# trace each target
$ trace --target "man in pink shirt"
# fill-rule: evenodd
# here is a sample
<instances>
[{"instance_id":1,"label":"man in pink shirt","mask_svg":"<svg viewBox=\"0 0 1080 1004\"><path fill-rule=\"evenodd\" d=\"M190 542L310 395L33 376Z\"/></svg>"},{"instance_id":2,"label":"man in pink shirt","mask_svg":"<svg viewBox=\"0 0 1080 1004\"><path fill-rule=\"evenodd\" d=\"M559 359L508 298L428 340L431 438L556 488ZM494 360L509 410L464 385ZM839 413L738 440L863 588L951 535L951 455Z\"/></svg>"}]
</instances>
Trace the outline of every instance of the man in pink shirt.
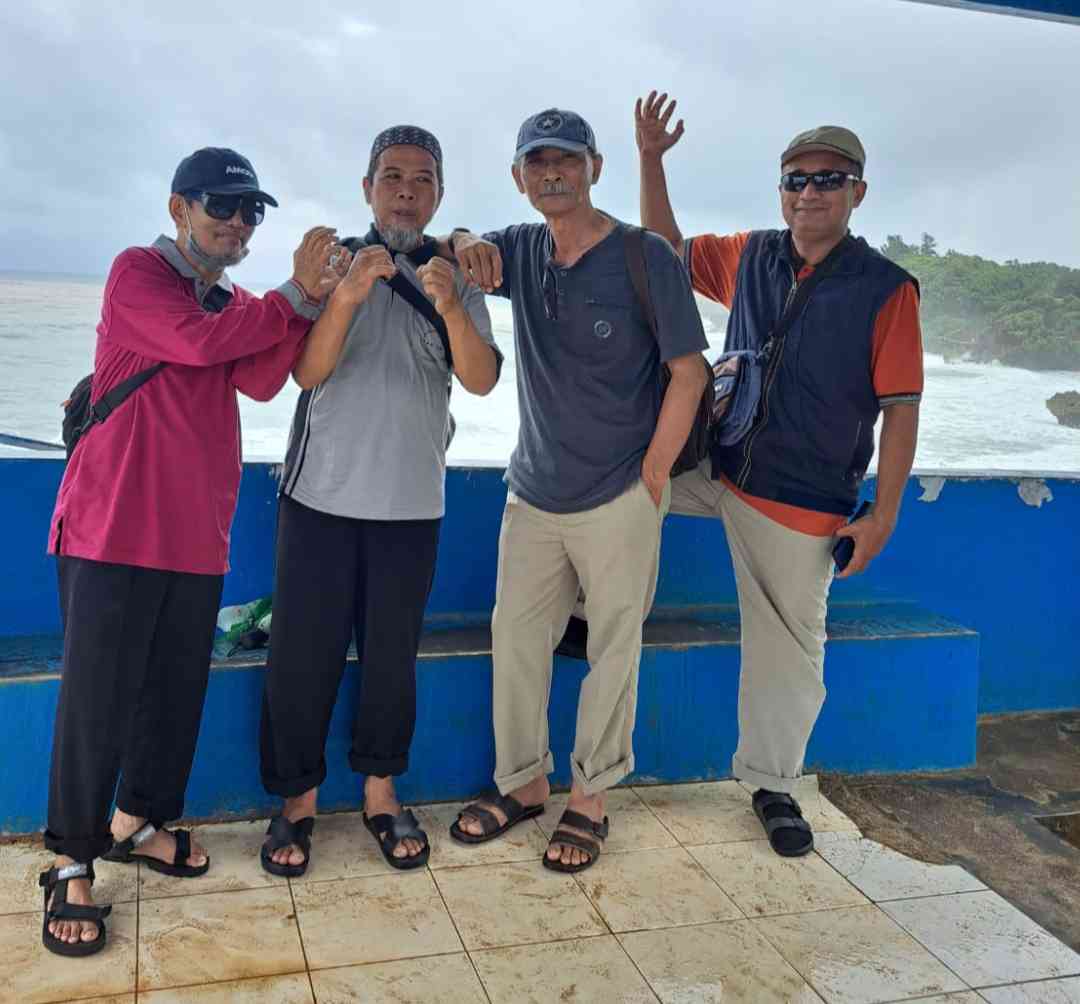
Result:
<instances>
[{"instance_id":1,"label":"man in pink shirt","mask_svg":"<svg viewBox=\"0 0 1080 1004\"><path fill-rule=\"evenodd\" d=\"M185 830L166 831L162 824L181 815L206 691L210 656L241 472L241 450L237 390L256 400L269 400L282 388L318 310L318 301L338 284L343 270L327 268L336 246L333 229L319 226L308 232L295 253L293 278L261 299L233 284L223 270L245 258L250 238L274 199L261 190L250 162L230 149L205 148L184 159L174 177L168 206L178 236L123 251L113 263L104 293L91 396L93 404L128 377L165 363L104 420L86 427L74 450L60 487L50 530L49 552L57 556L64 635L63 671L54 729L46 845L57 854L56 866L40 876L47 903L42 937L46 948L61 955L88 955L104 947L107 907L92 906L93 859L102 855L185 878L204 873L210 860ZM108 820L115 791L117 811Z\"/></svg>"}]
</instances>

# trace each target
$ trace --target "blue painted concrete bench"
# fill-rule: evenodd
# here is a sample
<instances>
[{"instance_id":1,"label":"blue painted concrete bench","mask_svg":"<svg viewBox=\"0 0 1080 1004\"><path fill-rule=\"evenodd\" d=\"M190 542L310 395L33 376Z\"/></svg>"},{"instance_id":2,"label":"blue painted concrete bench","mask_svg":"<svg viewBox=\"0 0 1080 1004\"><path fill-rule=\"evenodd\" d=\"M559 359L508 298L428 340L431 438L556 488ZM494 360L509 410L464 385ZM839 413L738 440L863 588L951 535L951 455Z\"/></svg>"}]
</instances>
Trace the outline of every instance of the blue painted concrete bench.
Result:
<instances>
[{"instance_id":1,"label":"blue painted concrete bench","mask_svg":"<svg viewBox=\"0 0 1080 1004\"><path fill-rule=\"evenodd\" d=\"M979 637L975 632L910 604L833 602L829 612L826 678L829 696L808 752L808 768L850 772L956 768L974 762L979 679ZM660 608L646 626L634 744L637 783L701 780L728 777L737 734L738 614L732 606ZM410 772L399 783L399 793L409 801L450 800L470 796L489 784L492 765L490 633L482 623L451 626L437 618L424 638L419 664L418 722ZM44 826L52 723L60 671L60 639L47 635L0 638L0 719L6 731L3 771L0 775L0 832L29 832ZM186 811L190 817L250 815L273 807L259 782L256 750L265 652L255 652L214 663ZM360 667L352 659L333 720L327 754L329 773L319 801L326 809L356 806L359 788L345 761ZM557 658L550 715L557 784L569 783L568 759L578 690L585 664Z\"/></svg>"}]
</instances>

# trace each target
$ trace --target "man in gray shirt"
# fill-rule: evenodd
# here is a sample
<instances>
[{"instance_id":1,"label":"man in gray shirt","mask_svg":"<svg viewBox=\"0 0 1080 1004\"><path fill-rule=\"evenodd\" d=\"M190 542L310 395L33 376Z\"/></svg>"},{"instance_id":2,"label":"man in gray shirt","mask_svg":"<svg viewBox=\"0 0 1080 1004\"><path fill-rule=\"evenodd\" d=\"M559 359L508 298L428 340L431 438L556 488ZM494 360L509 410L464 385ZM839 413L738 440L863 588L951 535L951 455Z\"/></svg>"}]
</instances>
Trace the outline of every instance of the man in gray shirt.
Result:
<instances>
[{"instance_id":1,"label":"man in gray shirt","mask_svg":"<svg viewBox=\"0 0 1080 1004\"><path fill-rule=\"evenodd\" d=\"M685 268L664 239L645 232L643 251L656 322L655 334L635 293L628 264L627 227L592 206L591 192L603 165L591 127L574 112L551 108L529 118L520 129L512 171L516 185L546 221L515 226L478 238L466 233L453 234L453 249L464 271L485 290L511 298L514 318L520 421L519 439L507 472L509 490L502 524L493 638L497 791L469 806L451 828L452 837L466 843L484 842L543 809L553 762L548 746L547 711L554 645L561 637L582 586L590 628L589 673L581 687L569 802L542 863L558 871L580 871L596 861L608 832L603 793L633 770L632 737L643 620L655 590L661 525L670 499L669 473L688 435L708 375L701 354L706 341ZM662 362L670 367L671 379L665 394L660 381Z\"/></svg>"},{"instance_id":2,"label":"man in gray shirt","mask_svg":"<svg viewBox=\"0 0 1080 1004\"><path fill-rule=\"evenodd\" d=\"M364 239L345 243L355 252L343 289L352 296L331 299L317 339L307 342L293 373L301 388L281 485L272 634L261 727L261 769L265 789L286 799L281 814L272 819L261 862L272 874L298 876L307 868L318 787L326 776L325 742L353 631L363 671L349 762L354 771L364 775L364 818L388 863L398 868L422 867L429 855L427 839L410 810L403 811L394 794L393 777L406 772L415 719L415 664L424 610L434 574L439 530L444 510L444 474L449 425L448 401L451 372L470 393L487 394L496 382L501 364L481 290L467 282L451 263L436 256L436 243L423 235L443 192L442 152L436 137L417 127L399 125L376 137L363 186L376 222Z\"/></svg>"}]
</instances>

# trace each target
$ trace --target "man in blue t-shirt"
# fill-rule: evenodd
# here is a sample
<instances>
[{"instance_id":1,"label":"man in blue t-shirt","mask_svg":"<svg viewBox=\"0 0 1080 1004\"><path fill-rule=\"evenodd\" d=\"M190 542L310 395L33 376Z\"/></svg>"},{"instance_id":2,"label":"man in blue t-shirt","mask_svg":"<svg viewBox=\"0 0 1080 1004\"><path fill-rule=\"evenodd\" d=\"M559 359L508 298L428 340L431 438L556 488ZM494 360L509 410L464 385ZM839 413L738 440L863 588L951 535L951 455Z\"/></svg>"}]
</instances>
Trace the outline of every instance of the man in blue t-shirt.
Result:
<instances>
[{"instance_id":1,"label":"man in blue t-shirt","mask_svg":"<svg viewBox=\"0 0 1080 1004\"><path fill-rule=\"evenodd\" d=\"M554 766L548 743L547 714L554 645L562 636L581 587L586 595L590 670L581 687L569 802L542 863L558 871L580 871L596 861L608 832L604 793L633 770L632 739L643 620L655 591L661 525L670 501L670 471L687 438L708 375L700 352L707 344L685 268L668 243L654 234L644 234L645 265L656 321L655 336L637 299L628 265L625 225L593 207L590 194L603 165L591 127L576 113L550 108L527 119L519 132L512 172L516 185L546 222L521 224L480 237L457 230L447 242L466 275L487 292L509 297L513 306L520 431L506 476L509 489L501 528L496 605L492 622L497 792L469 806L450 829L458 841L480 844L541 811L550 791L547 776ZM660 388L661 363L672 371L666 393Z\"/></svg>"}]
</instances>

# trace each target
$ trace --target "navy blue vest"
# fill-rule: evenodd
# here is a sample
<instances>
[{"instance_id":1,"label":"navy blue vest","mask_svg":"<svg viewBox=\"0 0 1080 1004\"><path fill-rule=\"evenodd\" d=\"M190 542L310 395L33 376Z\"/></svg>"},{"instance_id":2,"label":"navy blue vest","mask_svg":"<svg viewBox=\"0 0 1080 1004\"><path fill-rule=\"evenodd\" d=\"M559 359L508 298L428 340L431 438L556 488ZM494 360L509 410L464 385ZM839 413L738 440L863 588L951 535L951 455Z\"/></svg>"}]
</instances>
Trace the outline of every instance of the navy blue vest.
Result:
<instances>
[{"instance_id":1,"label":"navy blue vest","mask_svg":"<svg viewBox=\"0 0 1080 1004\"><path fill-rule=\"evenodd\" d=\"M873 428L880 410L872 382L871 359L874 324L879 311L896 289L913 277L860 239L851 239L827 276L821 280L799 318L794 321L767 371L766 385L754 424L743 440L729 447L713 447L713 477L724 474L742 490L759 497L829 513L849 514L855 506L861 482L874 451ZM725 345L726 350L761 348L781 315L797 274L788 231L755 231L741 255Z\"/></svg>"}]
</instances>

